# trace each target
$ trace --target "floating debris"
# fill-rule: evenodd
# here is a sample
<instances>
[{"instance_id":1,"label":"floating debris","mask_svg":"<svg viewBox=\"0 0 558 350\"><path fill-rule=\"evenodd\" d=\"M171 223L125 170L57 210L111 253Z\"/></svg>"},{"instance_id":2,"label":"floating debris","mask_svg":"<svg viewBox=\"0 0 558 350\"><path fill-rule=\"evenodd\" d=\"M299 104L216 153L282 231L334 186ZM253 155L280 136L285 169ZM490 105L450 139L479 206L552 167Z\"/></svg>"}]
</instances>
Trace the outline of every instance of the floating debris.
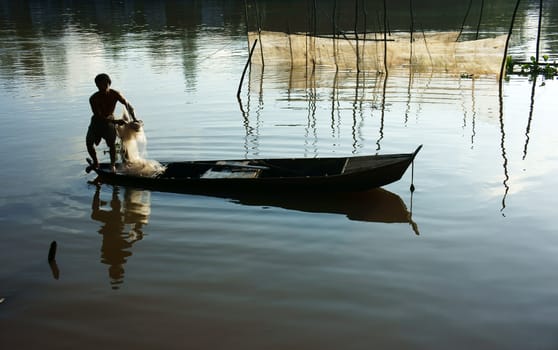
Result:
<instances>
[{"instance_id":1,"label":"floating debris","mask_svg":"<svg viewBox=\"0 0 558 350\"><path fill-rule=\"evenodd\" d=\"M58 280L60 274L59 269L56 262L56 255L57 245L56 241L52 241L50 245L48 256L48 262L54 279Z\"/></svg>"},{"instance_id":2,"label":"floating debris","mask_svg":"<svg viewBox=\"0 0 558 350\"><path fill-rule=\"evenodd\" d=\"M56 254L57 245L56 241L52 241L50 245L48 256L48 261L51 262L55 260Z\"/></svg>"}]
</instances>

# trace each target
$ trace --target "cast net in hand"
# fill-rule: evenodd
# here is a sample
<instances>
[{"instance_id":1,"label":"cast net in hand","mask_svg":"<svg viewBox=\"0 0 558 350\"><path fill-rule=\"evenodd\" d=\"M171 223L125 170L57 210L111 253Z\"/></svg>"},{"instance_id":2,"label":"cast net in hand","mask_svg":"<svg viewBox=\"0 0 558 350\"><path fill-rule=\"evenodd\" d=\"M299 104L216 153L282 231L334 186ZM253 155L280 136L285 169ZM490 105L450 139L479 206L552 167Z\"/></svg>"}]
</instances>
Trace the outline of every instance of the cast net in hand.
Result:
<instances>
[{"instance_id":1,"label":"cast net in hand","mask_svg":"<svg viewBox=\"0 0 558 350\"><path fill-rule=\"evenodd\" d=\"M117 126L117 132L121 142L120 155L122 160L122 164L118 171L123 173L149 177L154 177L164 172L166 168L158 162L154 160L147 159L147 142L142 122L132 122L129 116L124 111L122 119L128 123Z\"/></svg>"}]
</instances>

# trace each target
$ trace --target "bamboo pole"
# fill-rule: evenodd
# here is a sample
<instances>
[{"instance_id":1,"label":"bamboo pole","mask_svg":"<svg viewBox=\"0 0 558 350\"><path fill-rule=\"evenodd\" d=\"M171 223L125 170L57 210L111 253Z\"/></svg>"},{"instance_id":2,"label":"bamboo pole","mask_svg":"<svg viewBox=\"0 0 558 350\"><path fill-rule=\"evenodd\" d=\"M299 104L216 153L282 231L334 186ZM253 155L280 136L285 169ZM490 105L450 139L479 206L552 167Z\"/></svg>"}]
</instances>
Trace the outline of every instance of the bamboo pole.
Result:
<instances>
[{"instance_id":1,"label":"bamboo pole","mask_svg":"<svg viewBox=\"0 0 558 350\"><path fill-rule=\"evenodd\" d=\"M503 183L505 190L502 200L502 205L501 212L503 216L505 216L504 212L506 205L506 198L509 191L509 187L508 183L509 179L508 170L507 168L508 162L505 146L505 132L504 123L503 100L503 77L504 69L506 62L507 50L508 50L510 38L513 30L513 27L520 2L520 0L517 0L512 16L504 51L504 55L501 67L499 81L499 120L500 124L501 140L500 144L502 153L504 173L504 178Z\"/></svg>"},{"instance_id":2,"label":"bamboo pole","mask_svg":"<svg viewBox=\"0 0 558 350\"><path fill-rule=\"evenodd\" d=\"M538 65L539 60L540 46L540 38L542 25L543 5L543 0L539 0L539 10L538 29L537 33L536 50L536 58L535 63L536 61Z\"/></svg>"},{"instance_id":3,"label":"bamboo pole","mask_svg":"<svg viewBox=\"0 0 558 350\"><path fill-rule=\"evenodd\" d=\"M315 69L316 59L315 59L317 55L316 50L316 46L317 26L317 0L313 0L313 5L312 12L313 10L312 19L313 32L312 41L312 45L313 55L312 66L313 72Z\"/></svg>"},{"instance_id":4,"label":"bamboo pole","mask_svg":"<svg viewBox=\"0 0 558 350\"><path fill-rule=\"evenodd\" d=\"M408 122L412 95L411 90L413 78L413 41L414 23L414 19L413 0L409 0L410 18L410 41L409 46L410 44L409 69L409 77L407 89L407 97L408 95L407 105L405 113L405 126Z\"/></svg>"},{"instance_id":5,"label":"bamboo pole","mask_svg":"<svg viewBox=\"0 0 558 350\"><path fill-rule=\"evenodd\" d=\"M358 26L358 14L359 16L358 10L359 12L358 5L358 0L355 0L355 17L354 30L356 49L356 64L357 72L360 72L360 62L359 47Z\"/></svg>"},{"instance_id":6,"label":"bamboo pole","mask_svg":"<svg viewBox=\"0 0 558 350\"><path fill-rule=\"evenodd\" d=\"M336 13L337 11L337 0L334 0L333 7L332 24L333 28L332 33L332 37L333 53L336 70L336 72L339 70L337 52L336 41L337 35L337 21L336 23L337 17Z\"/></svg>"},{"instance_id":7,"label":"bamboo pole","mask_svg":"<svg viewBox=\"0 0 558 350\"><path fill-rule=\"evenodd\" d=\"M363 2L363 19L364 23L363 24L364 32L363 37L364 35L362 46L362 53L361 58L362 62L365 62L365 46L367 38L367 16L368 16L366 4L366 0L362 0Z\"/></svg>"},{"instance_id":8,"label":"bamboo pole","mask_svg":"<svg viewBox=\"0 0 558 350\"><path fill-rule=\"evenodd\" d=\"M477 26L475 40L478 40L480 28L481 23L483 14L484 6L484 0L481 0L481 5L479 17Z\"/></svg>"},{"instance_id":9,"label":"bamboo pole","mask_svg":"<svg viewBox=\"0 0 558 350\"><path fill-rule=\"evenodd\" d=\"M251 62L251 58L256 45L258 41L258 39L255 39L255 40L250 51L249 56L245 65L237 91L237 98L240 98L240 95L243 82L246 71Z\"/></svg>"},{"instance_id":10,"label":"bamboo pole","mask_svg":"<svg viewBox=\"0 0 558 350\"><path fill-rule=\"evenodd\" d=\"M533 117L535 97L535 93L538 74L538 69L540 49L540 37L542 24L543 4L543 0L539 0L539 14L537 35L536 50L535 60L536 68L535 74L533 77L531 93L530 106L528 121L526 130L525 135L526 137L523 154L523 160L525 160L527 156L527 151L530 138L529 134L530 134L531 125Z\"/></svg>"},{"instance_id":11,"label":"bamboo pole","mask_svg":"<svg viewBox=\"0 0 558 350\"><path fill-rule=\"evenodd\" d=\"M257 0L254 0L254 4L256 12L257 31L258 35L260 50L260 54L262 63L262 67L264 67L265 66L263 48L261 37L261 21Z\"/></svg>"},{"instance_id":12,"label":"bamboo pole","mask_svg":"<svg viewBox=\"0 0 558 350\"><path fill-rule=\"evenodd\" d=\"M305 45L305 71L307 75L308 69L308 59L309 53L308 44L310 29L309 19L306 22L306 26ZM310 13L309 7L310 9L309 1L307 1L306 12L307 10L307 19L309 16L309 11ZM307 84L307 80L306 78L306 82Z\"/></svg>"},{"instance_id":13,"label":"bamboo pole","mask_svg":"<svg viewBox=\"0 0 558 350\"><path fill-rule=\"evenodd\" d=\"M533 77L532 83L530 99L530 106L528 120L525 133L525 141L522 160L525 160L527 156L528 147L530 139L530 134L531 126L533 118L535 101L535 96L538 74Z\"/></svg>"},{"instance_id":14,"label":"bamboo pole","mask_svg":"<svg viewBox=\"0 0 558 350\"><path fill-rule=\"evenodd\" d=\"M248 44L247 46L248 48L250 47L249 30L249 26L248 9L248 5L247 0L244 0L245 10L245 14L246 28L246 32Z\"/></svg>"},{"instance_id":15,"label":"bamboo pole","mask_svg":"<svg viewBox=\"0 0 558 350\"><path fill-rule=\"evenodd\" d=\"M501 93L502 87L502 83L504 74L504 70L506 63L507 57L507 53L511 36L512 35L513 27L519 6L521 0L517 0L516 3L512 16L512 18L508 32L508 37L507 35L502 62L500 71L499 82L500 93Z\"/></svg>"},{"instance_id":16,"label":"bamboo pole","mask_svg":"<svg viewBox=\"0 0 558 350\"><path fill-rule=\"evenodd\" d=\"M412 71L412 65L413 49L413 45L414 19L413 0L409 0L410 16L410 51L409 64L411 68L410 68Z\"/></svg>"},{"instance_id":17,"label":"bamboo pole","mask_svg":"<svg viewBox=\"0 0 558 350\"><path fill-rule=\"evenodd\" d=\"M499 99L499 120L501 137L500 142L501 152L503 161L502 165L504 172L504 179L502 183L504 186L504 193L501 201L502 205L500 211L505 218L504 211L506 207L506 199L510 188L508 184L509 178L510 180L508 169L508 159L506 150L505 145L505 139L506 137L504 124L503 99L503 93L500 82ZM519 1L521 0L517 0L516 8Z\"/></svg>"},{"instance_id":18,"label":"bamboo pole","mask_svg":"<svg viewBox=\"0 0 558 350\"><path fill-rule=\"evenodd\" d=\"M313 3L313 32L314 38L317 34L317 0L314 0Z\"/></svg>"},{"instance_id":19,"label":"bamboo pole","mask_svg":"<svg viewBox=\"0 0 558 350\"><path fill-rule=\"evenodd\" d=\"M474 0L470 0L462 23L460 31L456 39L457 42L460 38L464 29L465 24L470 12L472 5L472 1Z\"/></svg>"},{"instance_id":20,"label":"bamboo pole","mask_svg":"<svg viewBox=\"0 0 558 350\"><path fill-rule=\"evenodd\" d=\"M386 81L387 79L388 70L387 55L387 31L388 33L387 24L387 0L383 0L384 20L383 18L384 26L384 66L386 77Z\"/></svg>"},{"instance_id":21,"label":"bamboo pole","mask_svg":"<svg viewBox=\"0 0 558 350\"><path fill-rule=\"evenodd\" d=\"M287 20L287 34L289 45L290 54L291 62L291 71L292 71L294 64L294 60L292 44L291 33L290 26L290 22L291 21Z\"/></svg>"}]
</instances>

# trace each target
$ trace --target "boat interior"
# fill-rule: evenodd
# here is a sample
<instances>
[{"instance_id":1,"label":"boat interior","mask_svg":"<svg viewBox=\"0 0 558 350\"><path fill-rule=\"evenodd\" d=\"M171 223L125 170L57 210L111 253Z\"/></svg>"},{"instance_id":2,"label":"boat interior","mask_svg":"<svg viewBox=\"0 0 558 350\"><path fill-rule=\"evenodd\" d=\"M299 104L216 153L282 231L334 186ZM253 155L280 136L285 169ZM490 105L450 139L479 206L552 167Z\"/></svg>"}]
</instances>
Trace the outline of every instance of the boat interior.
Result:
<instances>
[{"instance_id":1,"label":"boat interior","mask_svg":"<svg viewBox=\"0 0 558 350\"><path fill-rule=\"evenodd\" d=\"M178 162L166 164L167 168L165 172L158 177L161 178L218 178L222 177L247 178L285 177L316 176L324 176L341 174L346 164L346 158L337 158L325 159L272 159L229 161Z\"/></svg>"}]
</instances>

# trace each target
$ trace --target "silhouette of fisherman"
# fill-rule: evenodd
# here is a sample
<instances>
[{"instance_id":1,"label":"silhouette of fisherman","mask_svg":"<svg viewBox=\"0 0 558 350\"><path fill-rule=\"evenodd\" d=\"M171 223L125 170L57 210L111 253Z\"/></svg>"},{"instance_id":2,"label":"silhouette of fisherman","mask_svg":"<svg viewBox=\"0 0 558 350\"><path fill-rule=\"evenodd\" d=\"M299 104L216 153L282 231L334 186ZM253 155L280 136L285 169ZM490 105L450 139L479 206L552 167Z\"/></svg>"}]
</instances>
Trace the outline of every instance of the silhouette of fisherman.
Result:
<instances>
[{"instance_id":1,"label":"silhouette of fisherman","mask_svg":"<svg viewBox=\"0 0 558 350\"><path fill-rule=\"evenodd\" d=\"M90 98L89 100L93 114L87 131L86 142L88 152L92 159L92 167L96 169L99 165L98 159L96 154L95 147L104 139L109 148L110 160L113 172L115 171L116 153L116 148L115 144L117 135L116 131L115 124L121 125L127 123L121 119L115 119L114 112L117 102L122 103L134 122L138 122L135 116L133 107L123 96L120 92L110 88L111 84L111 79L107 74L103 73L95 76L95 83L98 89Z\"/></svg>"}]
</instances>

